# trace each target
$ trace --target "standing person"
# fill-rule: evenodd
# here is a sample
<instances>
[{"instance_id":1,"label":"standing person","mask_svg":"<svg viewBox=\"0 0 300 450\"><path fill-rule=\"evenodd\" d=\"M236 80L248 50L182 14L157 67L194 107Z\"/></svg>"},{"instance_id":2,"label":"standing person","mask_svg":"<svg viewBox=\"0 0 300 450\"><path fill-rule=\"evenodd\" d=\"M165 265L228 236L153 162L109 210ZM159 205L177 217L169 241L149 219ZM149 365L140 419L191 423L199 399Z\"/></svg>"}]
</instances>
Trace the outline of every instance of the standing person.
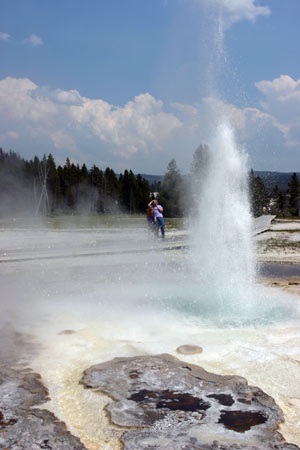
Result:
<instances>
[{"instance_id":1,"label":"standing person","mask_svg":"<svg viewBox=\"0 0 300 450\"><path fill-rule=\"evenodd\" d=\"M149 202L147 210L147 219L149 227L150 230L153 231L155 230L155 224L156 222L154 212L154 201L150 201L152 202Z\"/></svg>"},{"instance_id":2,"label":"standing person","mask_svg":"<svg viewBox=\"0 0 300 450\"><path fill-rule=\"evenodd\" d=\"M166 237L165 236L165 225L163 215L163 207L160 205L159 205L157 200L154 200L154 218L156 226L156 232L158 237L159 227L161 230L162 238Z\"/></svg>"}]
</instances>

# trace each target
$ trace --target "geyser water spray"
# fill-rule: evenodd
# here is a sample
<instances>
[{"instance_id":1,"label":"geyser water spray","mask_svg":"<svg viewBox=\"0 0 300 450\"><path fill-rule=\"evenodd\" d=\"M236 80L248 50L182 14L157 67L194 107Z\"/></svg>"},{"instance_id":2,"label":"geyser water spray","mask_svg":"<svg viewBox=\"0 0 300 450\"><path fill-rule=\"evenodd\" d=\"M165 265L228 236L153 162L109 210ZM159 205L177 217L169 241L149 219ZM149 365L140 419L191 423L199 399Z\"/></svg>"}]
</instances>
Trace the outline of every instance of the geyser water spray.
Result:
<instances>
[{"instance_id":1,"label":"geyser water spray","mask_svg":"<svg viewBox=\"0 0 300 450\"><path fill-rule=\"evenodd\" d=\"M249 302L253 294L253 283L255 275L255 261L253 247L252 220L248 197L247 174L247 155L239 149L235 141L234 132L226 120L222 120L216 129L216 134L207 148L206 165L199 175L200 181L195 180L194 186L199 192L194 191L195 213L191 220L191 261L193 265L193 271L197 280L202 294L206 293L219 307L226 308L230 305L235 306Z\"/></svg>"},{"instance_id":2,"label":"geyser water spray","mask_svg":"<svg viewBox=\"0 0 300 450\"><path fill-rule=\"evenodd\" d=\"M253 305L255 272L256 268L253 233L253 222L248 195L248 178L247 155L245 151L236 141L234 129L225 107L226 102L222 94L226 89L226 81L234 76L224 43L224 9L221 4L214 10L214 14L208 14L205 29L210 45L208 57L209 63L206 68L207 88L207 103L212 109L211 114L210 137L207 144L201 149L207 153L202 158L202 165L198 174L194 173L192 179L192 213L189 220L191 236L190 265L197 287L200 308L204 310L209 309L211 317L225 317L246 316Z\"/></svg>"}]
</instances>

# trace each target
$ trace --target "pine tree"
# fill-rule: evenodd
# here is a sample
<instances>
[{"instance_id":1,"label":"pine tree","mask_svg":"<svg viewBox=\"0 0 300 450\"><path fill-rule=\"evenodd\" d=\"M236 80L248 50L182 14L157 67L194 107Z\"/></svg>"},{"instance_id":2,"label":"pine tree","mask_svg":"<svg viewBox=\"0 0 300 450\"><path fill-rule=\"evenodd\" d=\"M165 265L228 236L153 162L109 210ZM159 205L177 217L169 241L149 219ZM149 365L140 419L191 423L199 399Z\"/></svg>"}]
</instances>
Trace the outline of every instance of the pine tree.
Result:
<instances>
[{"instance_id":1,"label":"pine tree","mask_svg":"<svg viewBox=\"0 0 300 450\"><path fill-rule=\"evenodd\" d=\"M136 199L137 205L137 212L142 213L144 213L145 209L148 204L150 200L150 189L148 181L143 178L139 173L136 177L137 187L138 185L137 197L137 201Z\"/></svg>"},{"instance_id":2,"label":"pine tree","mask_svg":"<svg viewBox=\"0 0 300 450\"><path fill-rule=\"evenodd\" d=\"M106 168L103 179L103 213L116 213L118 209L118 181L115 173L112 169Z\"/></svg>"},{"instance_id":3,"label":"pine tree","mask_svg":"<svg viewBox=\"0 0 300 450\"><path fill-rule=\"evenodd\" d=\"M91 169L89 173L90 196L91 210L97 212L104 212L102 211L101 211L100 202L102 183L103 174L95 164Z\"/></svg>"},{"instance_id":4,"label":"pine tree","mask_svg":"<svg viewBox=\"0 0 300 450\"><path fill-rule=\"evenodd\" d=\"M252 212L255 218L262 215L264 211L269 205L270 199L270 195L264 184L262 180L259 176L255 176L253 169L250 170L249 177L249 186L250 200Z\"/></svg>"},{"instance_id":5,"label":"pine tree","mask_svg":"<svg viewBox=\"0 0 300 450\"><path fill-rule=\"evenodd\" d=\"M182 213L181 201L182 189L182 178L175 159L172 159L167 166L167 170L164 177L161 190L159 194L159 203L161 203L164 208L164 215L168 217L179 217Z\"/></svg>"},{"instance_id":6,"label":"pine tree","mask_svg":"<svg viewBox=\"0 0 300 450\"><path fill-rule=\"evenodd\" d=\"M7 214L8 208L21 212L25 209L27 213L35 213L43 187L44 177L40 176L41 168L46 167L47 175L47 197L50 201L51 211L72 212L77 210L94 211L98 213L115 213L120 211L120 207L125 212L137 213L144 212L145 206L149 201L149 183L140 175L136 176L132 171L125 170L124 174L117 177L113 169L107 168L104 172L94 165L89 172L85 164L80 167L71 163L68 157L64 166L57 166L51 153L40 161L36 155L33 160L26 161L13 151L6 153L0 147L0 209Z\"/></svg>"},{"instance_id":7,"label":"pine tree","mask_svg":"<svg viewBox=\"0 0 300 450\"><path fill-rule=\"evenodd\" d=\"M293 213L299 216L300 212L300 185L298 177L296 173L293 173L290 183L288 183L290 196L290 205L293 209Z\"/></svg>"},{"instance_id":8,"label":"pine tree","mask_svg":"<svg viewBox=\"0 0 300 450\"><path fill-rule=\"evenodd\" d=\"M128 212L130 211L130 183L129 174L128 170L125 170L121 178L120 176L119 183L119 192L121 205L127 213Z\"/></svg>"},{"instance_id":9,"label":"pine tree","mask_svg":"<svg viewBox=\"0 0 300 450\"><path fill-rule=\"evenodd\" d=\"M47 181L47 188L50 204L50 208L52 212L54 211L56 204L57 185L58 180L57 179L57 172L55 162L53 157L52 154L49 154L47 159L46 159Z\"/></svg>"}]
</instances>

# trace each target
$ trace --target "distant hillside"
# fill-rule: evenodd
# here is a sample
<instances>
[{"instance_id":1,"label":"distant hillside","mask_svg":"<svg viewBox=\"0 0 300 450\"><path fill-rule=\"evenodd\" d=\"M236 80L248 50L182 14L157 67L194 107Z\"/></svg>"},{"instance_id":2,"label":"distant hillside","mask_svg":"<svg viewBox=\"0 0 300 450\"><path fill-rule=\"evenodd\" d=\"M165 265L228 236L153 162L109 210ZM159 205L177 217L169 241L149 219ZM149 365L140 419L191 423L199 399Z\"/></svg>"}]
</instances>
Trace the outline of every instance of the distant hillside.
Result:
<instances>
[{"instance_id":1,"label":"distant hillside","mask_svg":"<svg viewBox=\"0 0 300 450\"><path fill-rule=\"evenodd\" d=\"M259 176L262 180L267 188L267 189L271 190L277 185L280 191L285 191L289 188L288 184L291 180L293 172L283 172L261 171L255 171L255 176ZM142 177L146 179L150 184L164 180L163 179L163 175L156 175L142 174ZM299 180L300 182L300 173L297 173ZM187 176L183 176L184 178Z\"/></svg>"},{"instance_id":2,"label":"distant hillside","mask_svg":"<svg viewBox=\"0 0 300 450\"><path fill-rule=\"evenodd\" d=\"M289 188L288 184L291 180L293 172L270 172L266 171L256 170L254 172L255 176L260 177L264 183L267 189L271 190L277 185L280 191L285 191ZM151 175L143 173L142 176L144 178L151 184L163 180L164 176L162 175ZM300 182L300 172L298 172L297 175ZM183 175L184 179L187 175Z\"/></svg>"},{"instance_id":3,"label":"distant hillside","mask_svg":"<svg viewBox=\"0 0 300 450\"><path fill-rule=\"evenodd\" d=\"M144 179L145 179L151 184L155 182L161 182L163 180L164 176L162 175L153 175L145 174L141 174Z\"/></svg>"},{"instance_id":4,"label":"distant hillside","mask_svg":"<svg viewBox=\"0 0 300 450\"><path fill-rule=\"evenodd\" d=\"M259 176L261 178L265 185L267 189L271 190L277 185L280 191L285 191L289 188L288 184L291 180L291 178L293 174L293 172L283 172L255 171L255 176ZM296 173L299 179L300 181L300 173Z\"/></svg>"}]
</instances>

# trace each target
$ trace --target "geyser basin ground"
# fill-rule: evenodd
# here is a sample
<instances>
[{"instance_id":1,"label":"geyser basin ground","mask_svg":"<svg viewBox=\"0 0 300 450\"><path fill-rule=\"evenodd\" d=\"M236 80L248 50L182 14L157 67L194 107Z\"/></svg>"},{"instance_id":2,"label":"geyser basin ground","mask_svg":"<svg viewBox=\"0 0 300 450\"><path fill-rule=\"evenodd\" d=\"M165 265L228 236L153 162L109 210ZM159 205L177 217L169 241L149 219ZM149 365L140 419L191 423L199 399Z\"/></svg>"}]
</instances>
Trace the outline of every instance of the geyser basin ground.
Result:
<instances>
[{"instance_id":1,"label":"geyser basin ground","mask_svg":"<svg viewBox=\"0 0 300 450\"><path fill-rule=\"evenodd\" d=\"M2 228L0 235L1 265L1 323L20 333L34 345L34 352L30 346L20 354L19 363L31 367L42 375L44 383L50 390L51 402L44 404L67 424L71 432L78 436L89 449L118 448L118 433L110 426L104 413L99 412L99 398L82 388L78 383L83 371L92 365L117 357L149 354L168 353L218 374L236 374L247 378L249 384L258 386L274 398L278 405L283 409L286 421L280 430L288 442L300 445L300 363L300 331L298 315L299 296L291 296L280 290L259 286L253 307L247 305L246 314L242 297L240 304L231 306L224 301L213 304L213 293L205 293L197 283L189 265L189 251L180 248L182 242L180 232L169 232L165 243L153 239L142 226L97 226L64 227L59 229L35 227L19 228L17 222L13 228ZM176 354L176 348L184 343L202 346L204 353L190 356ZM105 396L100 396L103 406L110 400ZM174 251L163 248L177 247ZM242 314L243 320L238 323L238 319ZM232 314L238 306L238 314Z\"/></svg>"}]
</instances>

